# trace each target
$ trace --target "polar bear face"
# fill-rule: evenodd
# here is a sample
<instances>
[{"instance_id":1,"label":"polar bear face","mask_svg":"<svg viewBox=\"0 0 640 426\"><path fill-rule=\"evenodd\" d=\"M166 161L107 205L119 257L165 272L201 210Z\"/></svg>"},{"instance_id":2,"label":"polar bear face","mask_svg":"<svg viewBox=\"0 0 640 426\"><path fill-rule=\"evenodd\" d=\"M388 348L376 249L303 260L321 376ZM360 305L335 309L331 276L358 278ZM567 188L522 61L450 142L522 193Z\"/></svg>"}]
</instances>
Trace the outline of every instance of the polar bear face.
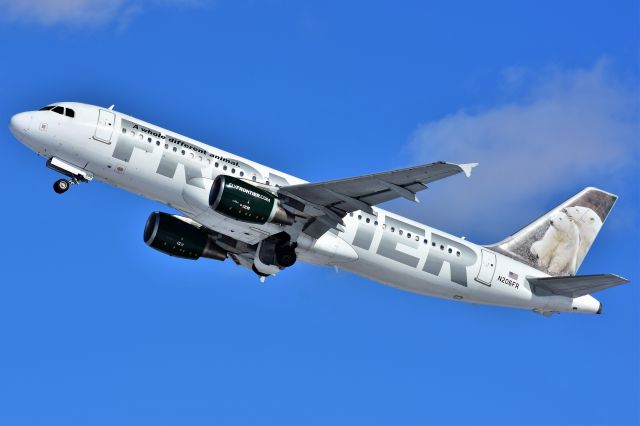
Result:
<instances>
[{"instance_id":1,"label":"polar bear face","mask_svg":"<svg viewBox=\"0 0 640 426\"><path fill-rule=\"evenodd\" d=\"M597 232L600 228L602 226L602 222L599 216L592 210L588 208L588 211L581 217L580 221L587 225L589 228Z\"/></svg>"},{"instance_id":2,"label":"polar bear face","mask_svg":"<svg viewBox=\"0 0 640 426\"><path fill-rule=\"evenodd\" d=\"M579 220L586 212L588 210L592 210L587 208L578 206L575 206L571 207L566 207L561 210L564 213L568 216L575 221Z\"/></svg>"},{"instance_id":3,"label":"polar bear face","mask_svg":"<svg viewBox=\"0 0 640 426\"><path fill-rule=\"evenodd\" d=\"M561 210L580 227L584 229L589 229L596 232L599 230L602 225L602 221L597 213L590 208L577 206L567 207Z\"/></svg>"},{"instance_id":4,"label":"polar bear face","mask_svg":"<svg viewBox=\"0 0 640 426\"><path fill-rule=\"evenodd\" d=\"M562 235L571 235L573 231L574 224L572 219L564 212L560 212L554 216L550 220L550 226L554 228L558 232Z\"/></svg>"}]
</instances>

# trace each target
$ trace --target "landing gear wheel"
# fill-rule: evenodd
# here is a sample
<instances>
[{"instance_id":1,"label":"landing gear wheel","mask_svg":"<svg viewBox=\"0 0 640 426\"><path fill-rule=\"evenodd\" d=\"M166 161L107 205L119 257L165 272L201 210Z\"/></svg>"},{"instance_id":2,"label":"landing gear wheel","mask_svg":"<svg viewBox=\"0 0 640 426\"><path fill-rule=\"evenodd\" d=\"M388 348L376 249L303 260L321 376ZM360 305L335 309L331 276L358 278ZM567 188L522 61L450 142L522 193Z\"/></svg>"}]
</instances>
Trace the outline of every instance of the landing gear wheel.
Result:
<instances>
[{"instance_id":1,"label":"landing gear wheel","mask_svg":"<svg viewBox=\"0 0 640 426\"><path fill-rule=\"evenodd\" d=\"M56 193L61 194L65 192L69 189L70 185L70 182L64 179L59 179L61 180L58 180L54 183L53 188Z\"/></svg>"}]
</instances>

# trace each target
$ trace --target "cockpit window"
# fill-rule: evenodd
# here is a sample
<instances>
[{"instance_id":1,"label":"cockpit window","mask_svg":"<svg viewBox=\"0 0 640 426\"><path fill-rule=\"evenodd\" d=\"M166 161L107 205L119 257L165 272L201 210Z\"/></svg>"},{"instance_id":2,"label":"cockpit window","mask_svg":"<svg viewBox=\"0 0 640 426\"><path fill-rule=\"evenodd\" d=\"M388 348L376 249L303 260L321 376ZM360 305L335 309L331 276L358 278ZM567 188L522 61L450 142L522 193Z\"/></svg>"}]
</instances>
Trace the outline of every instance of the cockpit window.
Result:
<instances>
[{"instance_id":1,"label":"cockpit window","mask_svg":"<svg viewBox=\"0 0 640 426\"><path fill-rule=\"evenodd\" d=\"M73 118L75 115L74 109L66 108L65 113L66 116Z\"/></svg>"},{"instance_id":2,"label":"cockpit window","mask_svg":"<svg viewBox=\"0 0 640 426\"><path fill-rule=\"evenodd\" d=\"M59 114L64 115L64 107L60 106L56 106L51 110L54 112Z\"/></svg>"},{"instance_id":3,"label":"cockpit window","mask_svg":"<svg viewBox=\"0 0 640 426\"><path fill-rule=\"evenodd\" d=\"M42 108L41 107L40 111L46 111L50 110L54 108L54 106L46 106Z\"/></svg>"}]
</instances>

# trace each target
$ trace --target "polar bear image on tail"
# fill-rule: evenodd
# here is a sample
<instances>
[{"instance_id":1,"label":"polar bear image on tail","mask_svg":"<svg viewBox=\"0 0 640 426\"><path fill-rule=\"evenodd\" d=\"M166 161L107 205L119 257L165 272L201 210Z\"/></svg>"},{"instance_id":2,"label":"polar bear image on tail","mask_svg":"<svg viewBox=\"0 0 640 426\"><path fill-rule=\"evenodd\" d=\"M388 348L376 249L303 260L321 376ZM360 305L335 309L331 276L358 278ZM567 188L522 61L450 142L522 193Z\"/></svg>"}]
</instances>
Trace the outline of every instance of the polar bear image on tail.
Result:
<instances>
[{"instance_id":1,"label":"polar bear image on tail","mask_svg":"<svg viewBox=\"0 0 640 426\"><path fill-rule=\"evenodd\" d=\"M580 232L578 227L566 212L559 212L549 219L549 226L541 240L537 241L531 245L530 252L538 258L538 265L554 275L562 274L575 275L577 268L577 259L580 243Z\"/></svg>"},{"instance_id":2,"label":"polar bear image on tail","mask_svg":"<svg viewBox=\"0 0 640 426\"><path fill-rule=\"evenodd\" d=\"M488 246L493 250L532 267L552 276L575 275L612 209L618 197L614 194L592 187L587 187L567 200L536 219L498 243Z\"/></svg>"},{"instance_id":3,"label":"polar bear image on tail","mask_svg":"<svg viewBox=\"0 0 640 426\"><path fill-rule=\"evenodd\" d=\"M577 257L577 264L580 265L596 237L603 223L598 214L588 207L572 206L574 207L567 207L561 210L578 226L580 237L580 242Z\"/></svg>"}]
</instances>

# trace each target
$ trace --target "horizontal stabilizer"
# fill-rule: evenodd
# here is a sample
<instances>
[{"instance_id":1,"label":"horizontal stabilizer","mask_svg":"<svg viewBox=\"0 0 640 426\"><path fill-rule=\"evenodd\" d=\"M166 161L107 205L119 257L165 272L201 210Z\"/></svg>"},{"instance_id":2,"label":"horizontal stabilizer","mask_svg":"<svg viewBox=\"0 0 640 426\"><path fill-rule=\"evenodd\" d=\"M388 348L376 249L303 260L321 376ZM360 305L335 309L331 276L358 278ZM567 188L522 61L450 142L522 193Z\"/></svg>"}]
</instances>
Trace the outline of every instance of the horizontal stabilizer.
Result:
<instances>
[{"instance_id":1,"label":"horizontal stabilizer","mask_svg":"<svg viewBox=\"0 0 640 426\"><path fill-rule=\"evenodd\" d=\"M612 274L597 274L595 275L569 276L536 278L527 278L534 292L539 295L550 295L547 293L575 298L589 294L622 284L629 282L628 280L619 276Z\"/></svg>"}]
</instances>

